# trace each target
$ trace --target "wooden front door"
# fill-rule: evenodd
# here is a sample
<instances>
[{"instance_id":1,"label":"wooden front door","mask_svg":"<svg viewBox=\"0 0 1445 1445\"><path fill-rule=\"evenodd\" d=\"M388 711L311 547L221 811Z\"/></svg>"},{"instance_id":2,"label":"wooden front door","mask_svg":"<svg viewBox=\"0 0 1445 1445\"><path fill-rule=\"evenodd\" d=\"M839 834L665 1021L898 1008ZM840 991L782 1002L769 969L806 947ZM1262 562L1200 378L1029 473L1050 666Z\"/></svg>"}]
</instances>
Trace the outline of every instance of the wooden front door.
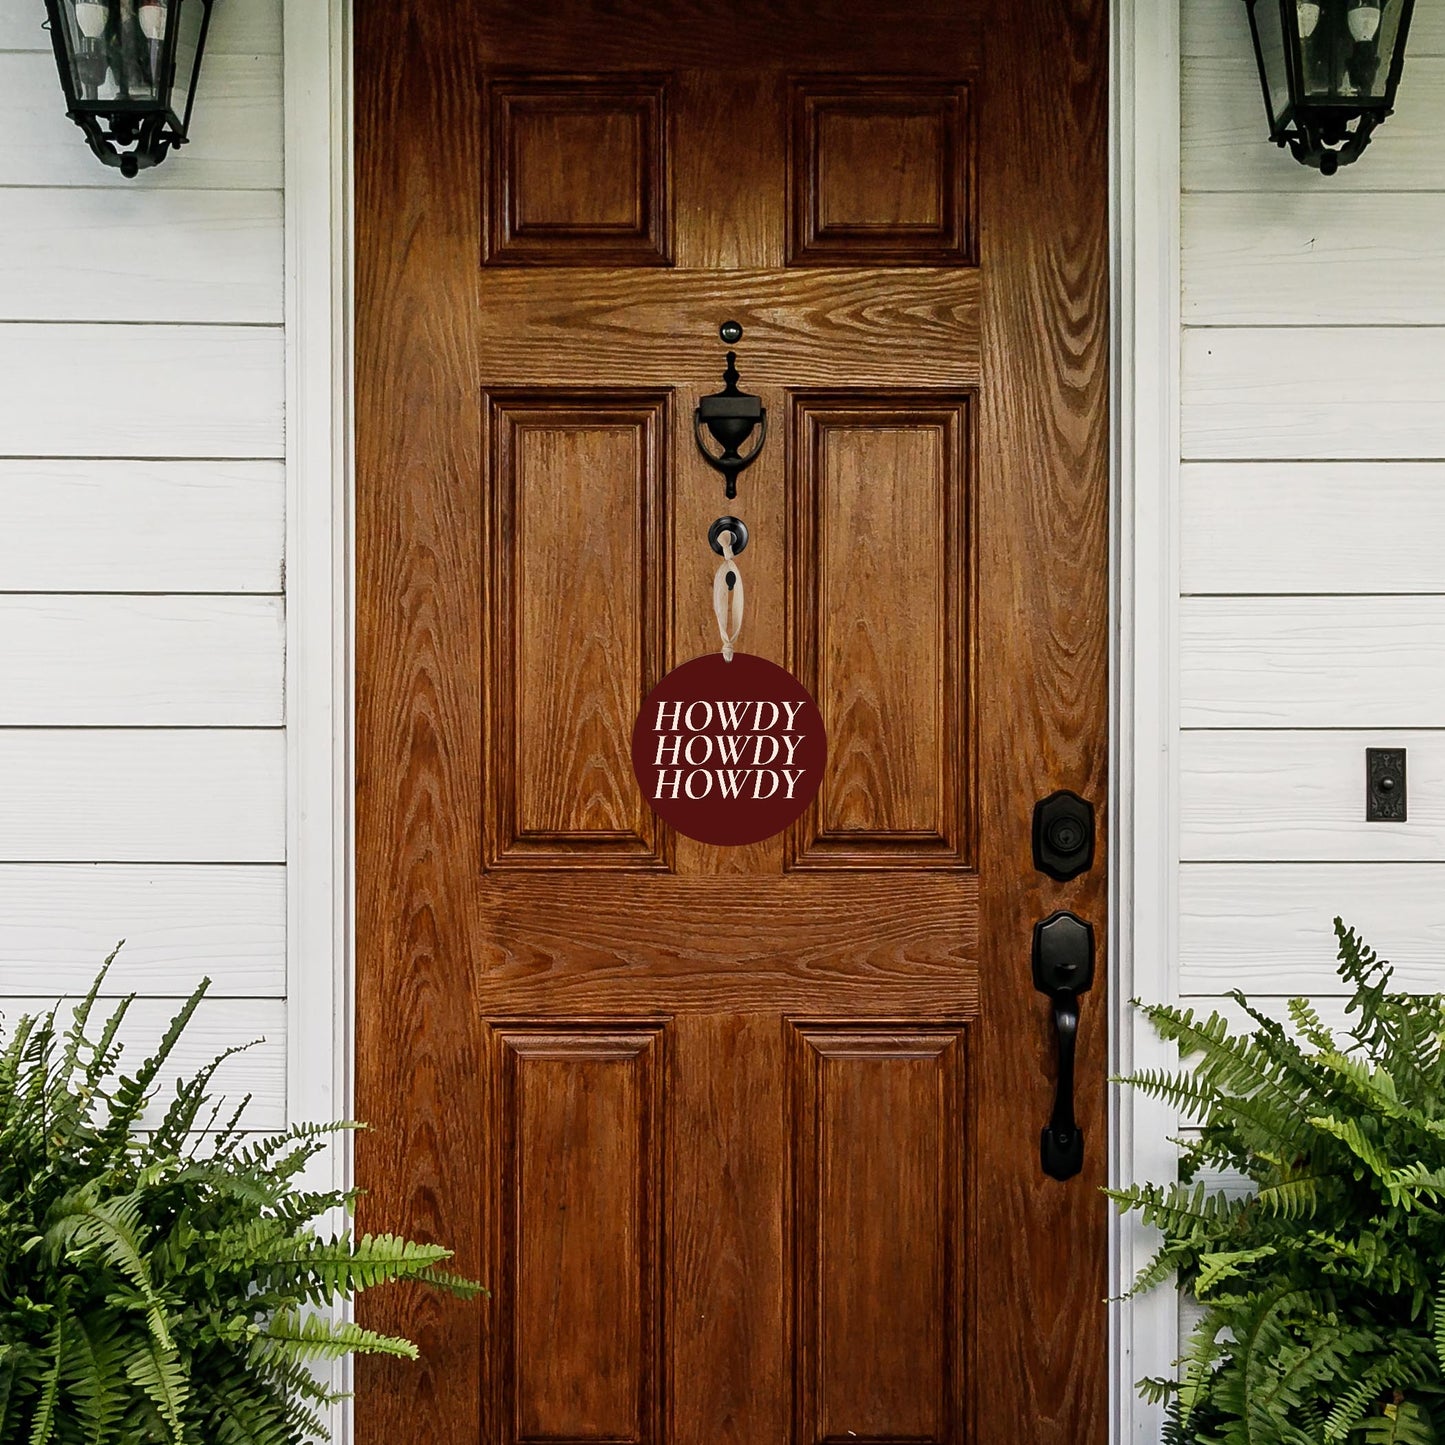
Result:
<instances>
[{"instance_id":1,"label":"wooden front door","mask_svg":"<svg viewBox=\"0 0 1445 1445\"><path fill-rule=\"evenodd\" d=\"M493 1292L483 1308L401 1291L374 1301L374 1318L419 1340L423 1362L363 1368L357 1421L362 1445L766 1445L1102 1442L1105 1430L1104 969L1084 1003L1077 1103L1088 1143L1084 1173L1063 1184L1042 1175L1038 1149L1056 1074L1052 1017L1029 972L1033 923L1068 907L1105 933L1103 861L1068 885L1034 871L1029 833L1034 800L1065 787L1103 805L1106 755L1106 46L1103 0L850 0L803 5L357 0L357 1050L363 1226L440 1237ZM708 524L730 510L751 526L743 648L787 666L814 692L828 726L831 757L817 805L784 836L738 850L703 847L655 822L629 770L629 736L639 703L667 668L715 647ZM720 322L737 319L742 385L763 395L772 434L732 505L694 448L692 409L721 379Z\"/></svg>"}]
</instances>

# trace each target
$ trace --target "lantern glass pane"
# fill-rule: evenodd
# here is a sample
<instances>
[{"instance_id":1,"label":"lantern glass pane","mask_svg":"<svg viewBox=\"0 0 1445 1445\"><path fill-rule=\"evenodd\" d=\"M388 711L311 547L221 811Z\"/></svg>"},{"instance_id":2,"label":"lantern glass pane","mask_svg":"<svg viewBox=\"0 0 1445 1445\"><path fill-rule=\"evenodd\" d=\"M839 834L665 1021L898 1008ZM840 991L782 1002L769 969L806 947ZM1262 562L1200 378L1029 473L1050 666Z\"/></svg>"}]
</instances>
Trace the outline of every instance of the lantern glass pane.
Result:
<instances>
[{"instance_id":1,"label":"lantern glass pane","mask_svg":"<svg viewBox=\"0 0 1445 1445\"><path fill-rule=\"evenodd\" d=\"M176 0L62 0L60 8L76 97L82 105L103 110L150 110L165 104L170 89L166 62L168 30Z\"/></svg>"},{"instance_id":2,"label":"lantern glass pane","mask_svg":"<svg viewBox=\"0 0 1445 1445\"><path fill-rule=\"evenodd\" d=\"M170 0L171 9L179 8L177 43L175 57L174 89L171 104L177 120L183 128L189 125L189 110L192 99L207 8L202 0Z\"/></svg>"},{"instance_id":3,"label":"lantern glass pane","mask_svg":"<svg viewBox=\"0 0 1445 1445\"><path fill-rule=\"evenodd\" d=\"M1285 5L1294 7L1296 0L1258 0L1250 7L1263 68L1272 131L1281 124L1289 108L1290 98L1283 17Z\"/></svg>"},{"instance_id":4,"label":"lantern glass pane","mask_svg":"<svg viewBox=\"0 0 1445 1445\"><path fill-rule=\"evenodd\" d=\"M1320 0L1318 19L1310 34L1301 33L1302 99L1308 103L1357 107L1385 100L1391 64L1404 8L1404 0Z\"/></svg>"},{"instance_id":5,"label":"lantern glass pane","mask_svg":"<svg viewBox=\"0 0 1445 1445\"><path fill-rule=\"evenodd\" d=\"M75 98L81 104L112 98L120 89L112 72L117 32L116 0L63 0L59 10L64 31L65 51L69 58Z\"/></svg>"}]
</instances>

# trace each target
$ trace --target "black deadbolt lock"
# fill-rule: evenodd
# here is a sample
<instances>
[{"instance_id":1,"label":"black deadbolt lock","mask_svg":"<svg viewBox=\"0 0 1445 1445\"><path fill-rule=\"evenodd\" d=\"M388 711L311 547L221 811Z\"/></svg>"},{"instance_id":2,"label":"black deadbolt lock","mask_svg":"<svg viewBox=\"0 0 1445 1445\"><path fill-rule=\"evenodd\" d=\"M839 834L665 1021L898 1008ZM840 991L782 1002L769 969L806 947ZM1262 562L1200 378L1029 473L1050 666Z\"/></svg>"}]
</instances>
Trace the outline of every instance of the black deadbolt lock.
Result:
<instances>
[{"instance_id":1,"label":"black deadbolt lock","mask_svg":"<svg viewBox=\"0 0 1445 1445\"><path fill-rule=\"evenodd\" d=\"M1070 881L1093 866L1095 847L1094 809L1090 803L1071 791L1061 790L1039 801L1035 806L1033 822L1033 855L1035 868L1059 882Z\"/></svg>"}]
</instances>

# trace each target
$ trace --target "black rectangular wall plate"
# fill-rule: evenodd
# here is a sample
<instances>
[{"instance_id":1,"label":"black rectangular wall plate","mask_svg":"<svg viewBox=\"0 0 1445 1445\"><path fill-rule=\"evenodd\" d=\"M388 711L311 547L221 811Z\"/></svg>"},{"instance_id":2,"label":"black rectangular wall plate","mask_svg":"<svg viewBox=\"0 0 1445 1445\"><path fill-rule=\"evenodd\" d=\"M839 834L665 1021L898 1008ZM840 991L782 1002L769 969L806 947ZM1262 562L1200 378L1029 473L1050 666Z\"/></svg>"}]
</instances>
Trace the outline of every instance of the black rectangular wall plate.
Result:
<instances>
[{"instance_id":1,"label":"black rectangular wall plate","mask_svg":"<svg viewBox=\"0 0 1445 1445\"><path fill-rule=\"evenodd\" d=\"M1366 820L1370 822L1407 822L1406 753L1405 748L1366 748L1367 778Z\"/></svg>"}]
</instances>

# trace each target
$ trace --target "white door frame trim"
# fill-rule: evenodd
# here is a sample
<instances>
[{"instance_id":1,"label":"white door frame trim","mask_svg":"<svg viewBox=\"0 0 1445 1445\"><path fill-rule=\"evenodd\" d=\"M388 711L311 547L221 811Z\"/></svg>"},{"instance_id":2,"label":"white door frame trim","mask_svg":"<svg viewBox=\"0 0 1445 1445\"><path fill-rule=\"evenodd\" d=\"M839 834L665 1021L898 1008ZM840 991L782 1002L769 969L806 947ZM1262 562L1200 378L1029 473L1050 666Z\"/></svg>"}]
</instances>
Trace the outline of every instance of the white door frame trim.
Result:
<instances>
[{"instance_id":1,"label":"white door frame trim","mask_svg":"<svg viewBox=\"0 0 1445 1445\"><path fill-rule=\"evenodd\" d=\"M283 0L286 439L286 530L285 534L287 799L286 1066L288 1119L293 1123L353 1117L353 754L351 342L351 0ZM352 1180L350 1139L343 1134L317 1160L311 1188L346 1189ZM329 1423L336 1445L350 1445L352 1417L349 1402L334 1407ZM331 1374L334 1389L350 1389L349 1361Z\"/></svg>"},{"instance_id":2,"label":"white door frame trim","mask_svg":"<svg viewBox=\"0 0 1445 1445\"><path fill-rule=\"evenodd\" d=\"M1111 627L1110 1030L1111 1072L1169 1066L1173 1059L1131 1005L1131 999L1172 1000L1178 917L1177 738L1180 257L1180 4L1175 0L1111 0L1111 336L1112 350ZM1111 1434L1116 1445L1158 1445L1163 1413L1138 1400L1134 1383L1144 1375L1168 1375L1178 1351L1178 1309L1173 1291L1161 1289L1143 1298L1110 1305ZM1110 1099L1110 1182L1173 1178L1177 1118L1161 1105L1113 1086ZM1112 1220L1110 1293L1119 1297L1152 1251L1154 1237L1132 1217Z\"/></svg>"},{"instance_id":3,"label":"white door frame trim","mask_svg":"<svg viewBox=\"0 0 1445 1445\"><path fill-rule=\"evenodd\" d=\"M352 161L351 0L284 0L287 431L287 523L286 538L288 786L287 1095L293 1121L349 1117L352 1099L353 1016L352 865ZM1177 943L1177 550L1179 343L1179 6L1172 0L1111 0L1110 157L1112 422L1111 559L1111 1066L1118 1071L1168 1060L1129 1004L1131 997L1170 998ZM1115 1305L1110 1312L1110 1411L1115 1445L1157 1445L1160 1416L1139 1404L1132 1384L1140 1375L1167 1371L1177 1350L1177 1311L1170 1291ZM1110 1101L1110 1178L1165 1177L1173 1167L1173 1119L1136 1095L1113 1090ZM1151 1247L1149 1237L1129 1219L1111 1226L1111 1288L1119 1294ZM351 1179L350 1150L340 1146L325 1160L328 1182L345 1187ZM337 1440L350 1440L349 1408L336 1417Z\"/></svg>"},{"instance_id":4,"label":"white door frame trim","mask_svg":"<svg viewBox=\"0 0 1445 1445\"><path fill-rule=\"evenodd\" d=\"M286 428L286 592L288 1112L292 1121L346 1118L351 1100L352 709L351 582L351 279L349 0L284 0ZM333 1180L344 1183L349 1169L340 1150L331 1166Z\"/></svg>"}]
</instances>

